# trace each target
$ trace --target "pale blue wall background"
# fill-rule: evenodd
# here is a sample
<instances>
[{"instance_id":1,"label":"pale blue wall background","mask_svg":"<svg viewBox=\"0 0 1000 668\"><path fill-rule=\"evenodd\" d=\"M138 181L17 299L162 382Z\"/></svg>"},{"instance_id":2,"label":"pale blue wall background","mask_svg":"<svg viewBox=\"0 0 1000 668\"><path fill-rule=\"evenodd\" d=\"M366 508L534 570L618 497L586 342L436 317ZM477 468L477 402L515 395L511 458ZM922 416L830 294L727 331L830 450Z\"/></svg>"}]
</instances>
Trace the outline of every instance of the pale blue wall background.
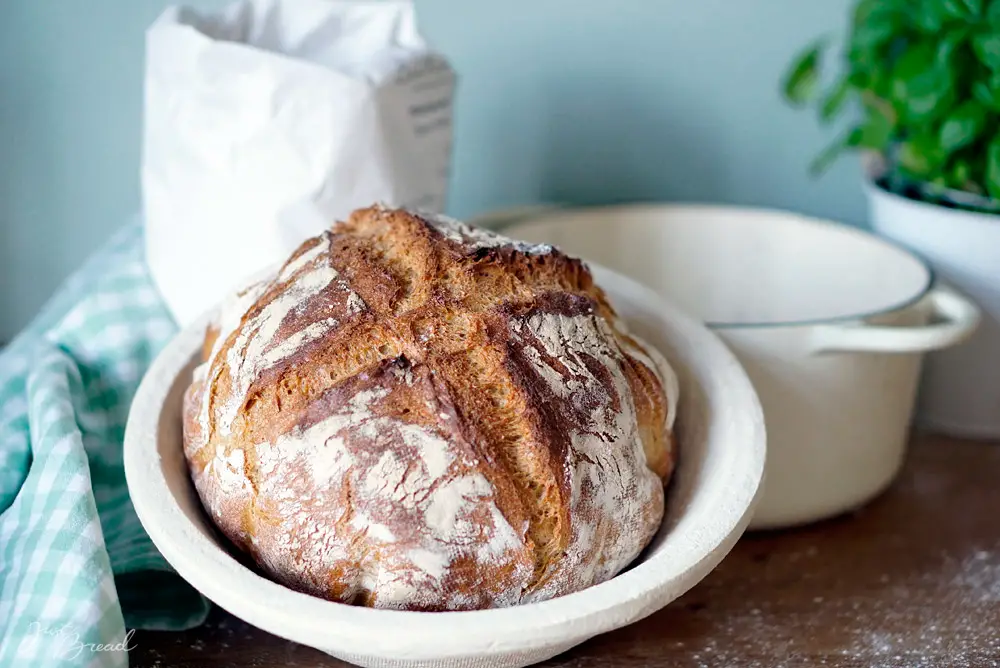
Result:
<instances>
[{"instance_id":1,"label":"pale blue wall background","mask_svg":"<svg viewBox=\"0 0 1000 668\"><path fill-rule=\"evenodd\" d=\"M502 0L416 0L424 33L452 60L461 78L457 108L455 168L450 211L461 216L498 206L542 200L601 202L636 198L716 201L784 207L857 224L865 220L855 162L845 161L821 181L810 181L804 170L809 159L828 137L810 116L785 109L777 96L777 80L789 58L815 35L844 25L849 0ZM60 281L138 208L143 30L168 3L158 0L13 0L0 3L0 340L11 337L33 314ZM192 0L198 7L219 6L224 0Z\"/></svg>"}]
</instances>

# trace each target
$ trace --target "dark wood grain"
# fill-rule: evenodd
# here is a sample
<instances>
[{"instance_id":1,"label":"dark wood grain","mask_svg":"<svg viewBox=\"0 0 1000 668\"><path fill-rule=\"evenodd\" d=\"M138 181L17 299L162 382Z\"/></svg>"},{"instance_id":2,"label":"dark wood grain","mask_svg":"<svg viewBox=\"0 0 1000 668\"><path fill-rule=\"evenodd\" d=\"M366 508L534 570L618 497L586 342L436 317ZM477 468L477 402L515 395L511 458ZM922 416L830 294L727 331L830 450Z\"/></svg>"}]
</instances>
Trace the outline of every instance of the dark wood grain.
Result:
<instances>
[{"instance_id":1,"label":"dark wood grain","mask_svg":"<svg viewBox=\"0 0 1000 668\"><path fill-rule=\"evenodd\" d=\"M904 472L888 492L856 513L802 529L745 536L719 568L688 594L660 612L630 627L601 636L543 665L553 668L607 668L740 666L744 668L914 666L1000 666L1000 446L929 436L915 437ZM274 637L217 610L206 625L185 633L137 632L130 665L145 668L341 667L347 665L317 651Z\"/></svg>"}]
</instances>

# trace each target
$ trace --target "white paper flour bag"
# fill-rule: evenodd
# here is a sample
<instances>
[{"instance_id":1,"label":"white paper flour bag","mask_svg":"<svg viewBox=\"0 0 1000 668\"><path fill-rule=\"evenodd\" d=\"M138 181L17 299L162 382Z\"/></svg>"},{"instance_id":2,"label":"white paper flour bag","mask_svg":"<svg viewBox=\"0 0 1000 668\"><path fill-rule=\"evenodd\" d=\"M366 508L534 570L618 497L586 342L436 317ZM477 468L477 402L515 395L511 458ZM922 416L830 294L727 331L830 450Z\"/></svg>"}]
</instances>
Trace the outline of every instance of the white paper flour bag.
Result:
<instances>
[{"instance_id":1,"label":"white paper flour bag","mask_svg":"<svg viewBox=\"0 0 1000 668\"><path fill-rule=\"evenodd\" d=\"M418 32L411 2L346 2L327 0L242 0L213 15L176 7L169 9L148 29L142 176L147 258L153 278L179 324L186 325L251 275L286 258L307 237L318 233L356 208L379 202L440 212L444 209L451 152L451 114L455 77L447 62L427 46Z\"/></svg>"}]
</instances>

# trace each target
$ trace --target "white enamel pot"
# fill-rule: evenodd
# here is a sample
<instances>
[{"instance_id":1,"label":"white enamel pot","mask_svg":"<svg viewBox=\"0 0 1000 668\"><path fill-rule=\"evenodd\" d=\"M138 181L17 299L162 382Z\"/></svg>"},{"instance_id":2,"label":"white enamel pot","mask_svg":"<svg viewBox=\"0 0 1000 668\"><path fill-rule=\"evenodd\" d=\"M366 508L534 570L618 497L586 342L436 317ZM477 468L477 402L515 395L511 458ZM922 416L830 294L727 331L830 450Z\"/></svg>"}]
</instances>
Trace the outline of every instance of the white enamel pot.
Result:
<instances>
[{"instance_id":1,"label":"white enamel pot","mask_svg":"<svg viewBox=\"0 0 1000 668\"><path fill-rule=\"evenodd\" d=\"M836 515L867 502L890 484L902 465L923 354L958 344L973 333L980 317L976 306L956 292L936 284L928 266L908 252L855 228L774 211L708 206L631 205L534 213L503 225L508 235L535 242L546 242L637 279L711 326L737 355L754 384L764 409L769 445L763 496L750 528L783 528Z\"/></svg>"},{"instance_id":2,"label":"white enamel pot","mask_svg":"<svg viewBox=\"0 0 1000 668\"><path fill-rule=\"evenodd\" d=\"M918 421L929 428L961 436L984 438L1000 438L1000 215L970 212L916 201L886 191L868 179L865 186L870 208L870 221L876 232L916 253L930 264L939 278L973 298L981 306L984 316L980 327L970 339L959 346L930 355L925 366L918 403Z\"/></svg>"}]
</instances>

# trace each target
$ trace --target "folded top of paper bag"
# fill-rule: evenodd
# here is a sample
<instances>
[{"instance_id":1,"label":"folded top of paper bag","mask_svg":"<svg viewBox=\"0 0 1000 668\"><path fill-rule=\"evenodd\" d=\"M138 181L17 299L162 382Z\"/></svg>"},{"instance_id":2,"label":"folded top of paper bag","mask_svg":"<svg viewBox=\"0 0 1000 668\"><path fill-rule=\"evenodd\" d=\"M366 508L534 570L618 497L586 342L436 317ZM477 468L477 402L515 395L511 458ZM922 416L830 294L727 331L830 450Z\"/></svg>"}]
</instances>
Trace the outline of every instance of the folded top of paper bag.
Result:
<instances>
[{"instance_id":1,"label":"folded top of paper bag","mask_svg":"<svg viewBox=\"0 0 1000 668\"><path fill-rule=\"evenodd\" d=\"M217 14L205 14L186 7L169 8L160 21L168 24L187 25L207 40L222 41L290 58L303 64L313 64L342 73L352 78L379 83L416 57L425 55L429 49L417 29L412 3L405 2L336 2L328 0L262 0L232 4Z\"/></svg>"},{"instance_id":2,"label":"folded top of paper bag","mask_svg":"<svg viewBox=\"0 0 1000 668\"><path fill-rule=\"evenodd\" d=\"M181 325L189 323L251 275L284 259L304 240L356 208L378 202L439 212L444 210L451 150L451 114L455 77L446 60L427 47L417 28L413 6L408 2L338 2L326 0L242 0L216 13L201 13L189 8L171 7L148 29L147 40L142 177L147 259L151 273L170 310Z\"/></svg>"}]
</instances>

